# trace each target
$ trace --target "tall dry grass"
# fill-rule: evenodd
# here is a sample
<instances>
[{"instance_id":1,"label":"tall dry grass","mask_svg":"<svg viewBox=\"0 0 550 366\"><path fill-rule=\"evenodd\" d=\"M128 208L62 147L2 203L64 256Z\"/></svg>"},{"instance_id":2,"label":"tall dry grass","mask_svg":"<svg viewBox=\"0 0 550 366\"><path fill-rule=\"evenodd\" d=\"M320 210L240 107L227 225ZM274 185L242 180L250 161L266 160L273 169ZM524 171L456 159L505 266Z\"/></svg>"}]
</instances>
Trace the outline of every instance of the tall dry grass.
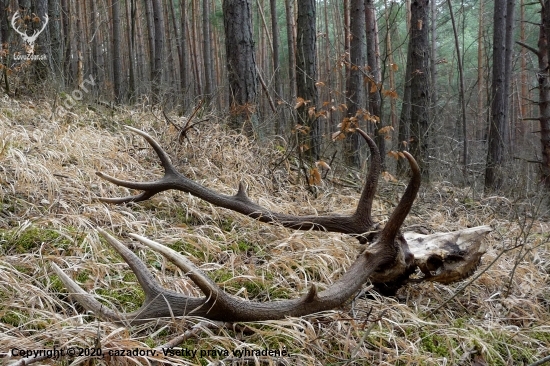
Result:
<instances>
[{"instance_id":1,"label":"tall dry grass","mask_svg":"<svg viewBox=\"0 0 550 366\"><path fill-rule=\"evenodd\" d=\"M270 209L296 214L353 211L359 190L324 184L315 197L294 181L299 179L291 164L274 165L285 152L269 141L259 144L221 129L215 116L191 136L191 142L177 143L177 133L155 113L139 108L111 113L79 107L63 118L52 116L52 103L6 99L0 99L0 364L19 364L22 357L12 357L12 350L68 349L75 347L108 350L152 349L173 341L184 350L286 350L291 355L279 358L260 356L133 356L118 357L64 356L58 360L44 359L36 364L95 365L168 364L176 365L267 364L296 365L527 365L550 355L549 225L539 198L516 203L499 196L472 197L471 191L440 182L423 188L406 223L431 231L448 231L487 223L495 229L488 239L488 251L474 281L446 286L428 283L409 285L400 291L397 298L384 298L372 292L355 299L342 308L301 318L231 325L189 317L127 328L97 319L72 301L48 264L54 261L81 284L83 288L120 312L136 309L144 296L129 268L98 235L94 228L103 227L130 243L126 235L132 231L178 249L229 292L257 301L299 297L313 282L323 288L340 276L353 261L361 248L355 240L335 233L300 232L260 223L179 192L165 192L144 203L118 206L103 204L95 198L128 195L129 191L113 186L94 175L99 170L124 179L153 180L162 172L152 151L141 138L120 127L129 124L153 134L169 152L180 171L200 183L226 194L234 193L240 179L248 184L250 197ZM190 281L164 258L133 244L135 250L150 267L153 274L168 288L195 296L200 294ZM374 208L375 219L385 221L404 189L404 183L387 183L381 180Z\"/></svg>"}]
</instances>

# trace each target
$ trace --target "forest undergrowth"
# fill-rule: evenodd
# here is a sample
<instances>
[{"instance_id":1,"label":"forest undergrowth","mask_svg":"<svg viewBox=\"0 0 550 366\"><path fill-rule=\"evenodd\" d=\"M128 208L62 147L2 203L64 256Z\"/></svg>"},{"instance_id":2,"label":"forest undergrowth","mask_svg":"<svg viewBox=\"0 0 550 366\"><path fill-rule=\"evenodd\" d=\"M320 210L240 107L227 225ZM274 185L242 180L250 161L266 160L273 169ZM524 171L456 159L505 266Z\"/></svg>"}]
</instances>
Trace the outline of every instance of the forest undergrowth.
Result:
<instances>
[{"instance_id":1,"label":"forest undergrowth","mask_svg":"<svg viewBox=\"0 0 550 366\"><path fill-rule=\"evenodd\" d=\"M333 168L313 196L302 183L292 160L284 160L286 150L275 141L258 143L224 130L215 116L201 116L212 119L189 133L189 140L178 141L178 131L158 112L143 108L111 110L78 106L62 118L53 114L51 101L0 99L0 364L17 365L23 357L13 355L14 350L89 350L55 359L44 359L37 364L74 365L129 365L159 362L168 365L357 365L528 365L550 356L550 222L540 197L518 200L497 195L473 196L471 190L439 181L423 187L404 226L425 233L456 230L477 225L491 225L494 230L487 238L487 251L477 272L467 280L450 285L427 283L406 285L393 299L369 291L338 309L299 318L226 325L194 317L154 322L130 328L99 320L73 301L49 265L54 262L88 291L119 312L137 310L144 296L128 266L98 234L96 228L103 228L130 244L129 232L146 236L182 252L228 292L257 302L300 297L312 282L323 288L337 279L354 261L361 248L357 240L337 233L302 232L261 223L180 192L164 192L140 204L110 205L98 201L96 197L117 197L130 193L97 177L96 170L124 179L153 180L163 175L155 154L143 139L121 127L128 125L145 130L161 142L180 171L195 181L225 194L234 194L240 180L248 184L250 198L271 210L295 214L348 213L354 210L361 185L337 184L350 179L343 168ZM183 273L161 256L133 243L132 247L166 288L196 296L201 293ZM384 224L404 190L406 183L380 180L372 212L375 219ZM189 353L180 355L159 353L140 356L140 350L158 349L171 342ZM260 350L285 351L287 355L276 357L262 355ZM133 354L114 357L108 350L136 350ZM101 348L101 358L90 354ZM240 350L258 351L239 356Z\"/></svg>"}]
</instances>

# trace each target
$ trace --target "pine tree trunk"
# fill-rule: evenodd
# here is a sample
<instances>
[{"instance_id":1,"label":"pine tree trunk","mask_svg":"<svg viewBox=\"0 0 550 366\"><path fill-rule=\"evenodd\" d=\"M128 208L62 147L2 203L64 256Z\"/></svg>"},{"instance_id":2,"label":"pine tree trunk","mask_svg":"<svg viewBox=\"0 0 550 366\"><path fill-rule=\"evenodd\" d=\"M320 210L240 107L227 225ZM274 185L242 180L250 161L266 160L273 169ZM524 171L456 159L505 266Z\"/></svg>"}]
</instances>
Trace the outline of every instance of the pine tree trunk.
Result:
<instances>
[{"instance_id":1,"label":"pine tree trunk","mask_svg":"<svg viewBox=\"0 0 550 366\"><path fill-rule=\"evenodd\" d=\"M35 82L38 81L44 81L48 79L50 75L50 66L48 63L52 56L50 36L50 31L51 23L40 35L36 40L35 54L41 54L46 55L46 60L38 60L33 63L33 73ZM39 29L44 23L45 17L48 13L48 0L37 0L35 9L37 17L41 20L39 24L35 24L35 29Z\"/></svg>"},{"instance_id":2,"label":"pine tree trunk","mask_svg":"<svg viewBox=\"0 0 550 366\"><path fill-rule=\"evenodd\" d=\"M111 6L112 14L112 33L113 31L112 40L113 68L113 80L115 103L122 103L123 99L122 80L122 70L121 47L122 47L121 40L121 35L120 0L112 0Z\"/></svg>"},{"instance_id":3,"label":"pine tree trunk","mask_svg":"<svg viewBox=\"0 0 550 366\"><path fill-rule=\"evenodd\" d=\"M152 92L153 103L157 103L160 101L160 97L163 72L164 50L164 45L165 41L164 36L165 28L163 6L161 0L152 0L152 4L154 23L154 47L155 53L153 69Z\"/></svg>"},{"instance_id":4,"label":"pine tree trunk","mask_svg":"<svg viewBox=\"0 0 550 366\"><path fill-rule=\"evenodd\" d=\"M144 0L145 13L146 17L147 31L147 36L149 56L149 60L150 82L152 83L154 78L153 74L154 66L155 53L154 32L155 31L153 14L151 1L147 0Z\"/></svg>"},{"instance_id":5,"label":"pine tree trunk","mask_svg":"<svg viewBox=\"0 0 550 366\"><path fill-rule=\"evenodd\" d=\"M365 7L366 42L367 54L367 63L369 72L372 78L371 82L367 84L368 88L368 109L371 116L378 119L378 123L368 122L373 124L374 136L380 152L381 160L383 167L385 163L385 149L386 134L378 132L388 124L382 119L381 98L381 85L380 52L378 40L378 28L376 16L376 12L373 0L365 0Z\"/></svg>"},{"instance_id":6,"label":"pine tree trunk","mask_svg":"<svg viewBox=\"0 0 550 366\"><path fill-rule=\"evenodd\" d=\"M260 133L257 129L256 111L257 105L257 93L258 87L253 35L252 30L252 12L250 0L223 0L224 27L226 40L227 69L229 84L230 126L235 129L240 130L251 136L255 133Z\"/></svg>"},{"instance_id":7,"label":"pine tree trunk","mask_svg":"<svg viewBox=\"0 0 550 366\"><path fill-rule=\"evenodd\" d=\"M411 136L410 143L411 153L416 159L420 166L423 179L429 182L429 154L430 136L429 125L431 108L430 65L430 49L428 33L429 28L428 26L429 0L415 0L411 2L411 21L410 42L409 47L411 51L410 55L411 69L411 91L410 132Z\"/></svg>"},{"instance_id":8,"label":"pine tree trunk","mask_svg":"<svg viewBox=\"0 0 550 366\"><path fill-rule=\"evenodd\" d=\"M212 54L211 49L212 49L211 44L210 16L210 11L209 0L202 0L202 4L203 18L202 22L203 28L203 55L204 77L204 94L207 99L210 100L212 96L213 90Z\"/></svg>"},{"instance_id":9,"label":"pine tree trunk","mask_svg":"<svg viewBox=\"0 0 550 366\"><path fill-rule=\"evenodd\" d=\"M136 21L137 15L136 0L128 0L126 3L127 21L129 29L127 33L129 58L128 83L128 98L131 102L135 101L136 93L137 95L136 76L136 64L135 59L136 49L135 45L136 39Z\"/></svg>"},{"instance_id":10,"label":"pine tree trunk","mask_svg":"<svg viewBox=\"0 0 550 366\"><path fill-rule=\"evenodd\" d=\"M285 0L286 21L287 35L288 59L289 65L288 63L289 82L288 80L289 88L289 97L291 105L296 102L297 91L296 90L296 55L295 50L296 44L295 33L294 10L294 0Z\"/></svg>"},{"instance_id":11,"label":"pine tree trunk","mask_svg":"<svg viewBox=\"0 0 550 366\"><path fill-rule=\"evenodd\" d=\"M364 75L366 62L365 57L366 52L365 13L365 0L351 0L349 4L350 20L350 39L348 76L346 96L348 101L347 116L350 122L350 126L363 127L365 122L363 117L366 104L364 85ZM346 137L345 144L345 160L347 165L357 168L361 166L360 145L359 134L350 134ZM367 130L372 131L371 122L367 121L368 125Z\"/></svg>"},{"instance_id":12,"label":"pine tree trunk","mask_svg":"<svg viewBox=\"0 0 550 366\"><path fill-rule=\"evenodd\" d=\"M539 83L539 105L540 113L541 147L542 154L541 175L541 180L545 187L546 191L550 193L550 71L549 67L550 53L550 48L547 41L550 40L550 0L545 0L541 14L542 15L541 28L539 38L539 51L538 58L540 72L537 74Z\"/></svg>"},{"instance_id":13,"label":"pine tree trunk","mask_svg":"<svg viewBox=\"0 0 550 366\"><path fill-rule=\"evenodd\" d=\"M189 98L187 97L190 91L192 90L189 85L190 84L189 71L189 59L187 55L190 50L188 41L187 22L187 4L185 0L181 0L180 3L181 8L180 31L179 40L178 44L181 50L179 66L180 68L180 83L182 94L182 103L184 110L186 109L189 104Z\"/></svg>"},{"instance_id":14,"label":"pine tree trunk","mask_svg":"<svg viewBox=\"0 0 550 366\"><path fill-rule=\"evenodd\" d=\"M488 151L485 174L485 190L489 191L501 189L503 182L503 176L502 167L505 157L505 151L507 139L508 107L507 99L510 82L510 76L508 72L511 68L511 54L512 50L509 42L512 37L513 27L513 12L510 14L510 6L503 1L495 2L494 11L493 61L491 117L489 126L488 147ZM512 4L512 10L514 0L509 0Z\"/></svg>"},{"instance_id":15,"label":"pine tree trunk","mask_svg":"<svg viewBox=\"0 0 550 366\"><path fill-rule=\"evenodd\" d=\"M316 4L315 0L298 0L297 19L297 39L296 66L297 98L302 98L304 102L297 110L298 122L301 125L306 127L305 132L309 132L309 141L306 140L300 141L301 150L305 153L306 159L311 162L319 157L319 145L320 141L318 119L315 114L318 102L318 94L316 85L317 77L316 31ZM302 133L298 133L299 137L307 136ZM310 113L310 108L312 108L313 113Z\"/></svg>"},{"instance_id":16,"label":"pine tree trunk","mask_svg":"<svg viewBox=\"0 0 550 366\"><path fill-rule=\"evenodd\" d=\"M273 79L276 98L278 102L280 102L283 98L283 90L282 86L280 65L279 58L279 28L277 20L277 0L270 0L271 27L273 48L272 56L273 68ZM275 118L275 127L274 131L276 135L283 133L285 126L284 116L279 113ZM280 107L276 108L280 113ZM277 107L281 104L277 102Z\"/></svg>"}]
</instances>

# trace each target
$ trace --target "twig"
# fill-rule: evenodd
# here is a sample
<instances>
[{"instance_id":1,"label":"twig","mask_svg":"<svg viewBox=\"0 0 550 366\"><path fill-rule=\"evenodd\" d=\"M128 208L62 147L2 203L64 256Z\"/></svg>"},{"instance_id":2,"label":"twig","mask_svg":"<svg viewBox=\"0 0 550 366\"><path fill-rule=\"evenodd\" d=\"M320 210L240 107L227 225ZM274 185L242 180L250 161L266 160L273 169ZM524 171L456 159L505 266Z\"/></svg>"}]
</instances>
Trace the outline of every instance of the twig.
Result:
<instances>
[{"instance_id":1,"label":"twig","mask_svg":"<svg viewBox=\"0 0 550 366\"><path fill-rule=\"evenodd\" d=\"M268 99L269 104L273 112L276 113L277 111L277 109L271 96L269 93L268 87L263 79L259 70L258 67L256 67L257 75L259 81Z\"/></svg>"},{"instance_id":2,"label":"twig","mask_svg":"<svg viewBox=\"0 0 550 366\"><path fill-rule=\"evenodd\" d=\"M193 326L193 327L182 334L176 337L164 344L155 349L171 348L175 347L182 343L188 339L198 337L199 335L205 328L210 329L217 329L224 326L224 322L211 322L201 321Z\"/></svg>"},{"instance_id":3,"label":"twig","mask_svg":"<svg viewBox=\"0 0 550 366\"><path fill-rule=\"evenodd\" d=\"M547 356L527 366L539 366L545 364L546 362L550 362L550 356Z\"/></svg>"},{"instance_id":4,"label":"twig","mask_svg":"<svg viewBox=\"0 0 550 366\"><path fill-rule=\"evenodd\" d=\"M517 44L532 52L536 55L539 55L540 51L537 49L525 43L520 41L516 41L516 45Z\"/></svg>"},{"instance_id":5,"label":"twig","mask_svg":"<svg viewBox=\"0 0 550 366\"><path fill-rule=\"evenodd\" d=\"M175 347L189 339L192 338L198 337L201 332L205 329L217 329L226 328L245 333L250 334L254 333L254 330L249 327L236 324L228 322L212 321L201 321L193 326L193 327L182 334L176 337L164 344L155 348L158 350L165 348L171 348Z\"/></svg>"},{"instance_id":6,"label":"twig","mask_svg":"<svg viewBox=\"0 0 550 366\"><path fill-rule=\"evenodd\" d=\"M46 359L50 358L49 356L45 355L40 355L42 356L35 357L31 357L23 358L9 365L10 366L24 366L28 365L45 360Z\"/></svg>"},{"instance_id":7,"label":"twig","mask_svg":"<svg viewBox=\"0 0 550 366\"><path fill-rule=\"evenodd\" d=\"M367 318L365 321L365 324L370 321L371 323L370 325L363 334L360 340L357 344L353 351L351 353L352 356L346 365L354 362L358 355L361 347L362 347L366 339L378 321L380 321L385 315L388 310L389 309L384 309L378 318L373 320L372 321Z\"/></svg>"}]
</instances>

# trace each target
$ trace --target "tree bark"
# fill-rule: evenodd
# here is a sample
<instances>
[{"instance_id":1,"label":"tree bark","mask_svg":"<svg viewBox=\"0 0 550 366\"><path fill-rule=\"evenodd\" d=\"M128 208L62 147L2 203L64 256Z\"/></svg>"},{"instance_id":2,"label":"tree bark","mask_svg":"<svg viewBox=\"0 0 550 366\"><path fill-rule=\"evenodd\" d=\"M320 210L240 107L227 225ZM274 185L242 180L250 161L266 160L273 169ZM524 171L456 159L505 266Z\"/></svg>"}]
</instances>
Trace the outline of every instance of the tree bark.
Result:
<instances>
[{"instance_id":1,"label":"tree bark","mask_svg":"<svg viewBox=\"0 0 550 366\"><path fill-rule=\"evenodd\" d=\"M48 79L50 75L50 66L47 60L51 60L52 54L50 36L51 25L48 20L48 25L37 39L35 51L35 54L42 54L46 55L46 61L38 60L33 63L33 72L35 81L44 81ZM37 0L35 10L36 14L40 20L40 23L34 25L35 29L40 29L44 23L45 17L48 13L48 0Z\"/></svg>"},{"instance_id":2,"label":"tree bark","mask_svg":"<svg viewBox=\"0 0 550 366\"><path fill-rule=\"evenodd\" d=\"M155 53L155 45L154 41L155 37L154 33L155 29L153 16L152 5L150 1L144 0L143 5L144 3L145 10L147 29L147 36L149 55L149 60L150 82L152 83L154 76L153 76Z\"/></svg>"},{"instance_id":3,"label":"tree bark","mask_svg":"<svg viewBox=\"0 0 550 366\"><path fill-rule=\"evenodd\" d=\"M295 102L297 94L296 87L296 43L295 32L294 9L294 0L285 0L286 25L287 35L288 61L289 93L288 98L291 104ZM291 120L295 120L292 117Z\"/></svg>"},{"instance_id":4,"label":"tree bark","mask_svg":"<svg viewBox=\"0 0 550 366\"><path fill-rule=\"evenodd\" d=\"M392 41L392 35L395 31L395 21L394 24L390 24L390 17L393 12L396 2L391 2L389 8L386 0L385 1L385 16L386 38L385 46L386 48L385 52L387 56L388 66L389 66L388 71L390 91L395 93L395 72L397 68L395 64L394 59ZM394 129L398 129L398 123L396 105L396 98L391 96L390 101L390 120L391 125Z\"/></svg>"},{"instance_id":5,"label":"tree bark","mask_svg":"<svg viewBox=\"0 0 550 366\"><path fill-rule=\"evenodd\" d=\"M468 164L469 166L468 157L469 155L468 150L469 144L468 144L466 107L464 78L463 67L463 58L461 52L459 41L459 36L456 25L451 0L446 0L449 8L449 12L453 29L453 33L455 42L455 48L457 56L457 63L459 74L459 98L461 109L461 120L463 139L463 174L466 182L468 181L467 177L468 173Z\"/></svg>"},{"instance_id":6,"label":"tree bark","mask_svg":"<svg viewBox=\"0 0 550 366\"><path fill-rule=\"evenodd\" d=\"M73 77L71 70L71 31L72 27L70 19L71 15L71 11L70 6L68 0L61 0L63 38L65 41L63 55L63 64L62 68L63 72L63 75L66 75L65 85L72 83Z\"/></svg>"},{"instance_id":7,"label":"tree bark","mask_svg":"<svg viewBox=\"0 0 550 366\"><path fill-rule=\"evenodd\" d=\"M484 52L483 41L478 41L477 57L478 55L477 66L478 70L477 75L477 114L478 116L477 121L477 125L480 126L484 125L485 106L486 95L484 92L484 88L485 80L483 71L484 67ZM484 23L484 0L479 0L479 4L478 35L478 39L481 40L483 35ZM476 136L479 140L485 133L485 128L481 129L476 129Z\"/></svg>"},{"instance_id":8,"label":"tree bark","mask_svg":"<svg viewBox=\"0 0 550 366\"><path fill-rule=\"evenodd\" d=\"M493 57L493 61L491 117L489 125L488 147L488 151L485 174L485 191L492 191L500 189L503 183L503 177L502 166L505 160L505 151L507 139L508 107L507 99L510 82L511 58L512 51L511 44L513 33L513 18L514 0L509 0L505 3L504 1L495 2L494 7L494 12Z\"/></svg>"},{"instance_id":9,"label":"tree bark","mask_svg":"<svg viewBox=\"0 0 550 366\"><path fill-rule=\"evenodd\" d=\"M111 6L112 14L112 28L113 36L112 34L113 74L113 81L115 102L118 104L123 102L122 76L121 41L121 30L120 0L112 0Z\"/></svg>"},{"instance_id":10,"label":"tree bark","mask_svg":"<svg viewBox=\"0 0 550 366\"><path fill-rule=\"evenodd\" d=\"M380 52L378 38L378 26L376 16L376 12L373 0L365 0L365 17L366 37L367 59L368 70L372 78L371 83L367 84L371 86L368 91L368 110L372 117L378 118L377 122L374 126L374 131L375 141L378 146L380 153L383 168L385 164L385 153L386 133L379 133L380 129L386 126L387 124L382 117L382 111L381 86L382 80L380 64Z\"/></svg>"},{"instance_id":11,"label":"tree bark","mask_svg":"<svg viewBox=\"0 0 550 366\"><path fill-rule=\"evenodd\" d=\"M4 43L8 43L8 16L9 0L0 0L0 51L1 53L2 49Z\"/></svg>"},{"instance_id":12,"label":"tree bark","mask_svg":"<svg viewBox=\"0 0 550 366\"><path fill-rule=\"evenodd\" d=\"M429 181L429 151L430 127L429 127L431 107L430 66L430 49L428 33L429 28L428 26L429 0L412 0L411 5L410 55L411 69L411 114L410 129L411 137L410 144L411 152L418 162L421 170L423 180Z\"/></svg>"},{"instance_id":13,"label":"tree bark","mask_svg":"<svg viewBox=\"0 0 550 366\"><path fill-rule=\"evenodd\" d=\"M351 0L349 4L350 20L350 27L349 70L346 91L347 101L347 117L350 122L350 126L362 127L360 125L364 120L366 103L364 85L364 77L366 61L365 58L366 51L365 14L365 0ZM345 142L345 160L347 165L357 168L361 166L360 145L360 140L358 134L353 133L348 135ZM372 131L371 125L367 130Z\"/></svg>"},{"instance_id":14,"label":"tree bark","mask_svg":"<svg viewBox=\"0 0 550 366\"><path fill-rule=\"evenodd\" d=\"M10 31L8 18L9 0L0 0L0 54L3 54L4 49L4 44L9 44L10 38ZM6 94L10 95L10 89L7 72L8 68L7 67L8 62L7 57L2 56L0 59L1 62L0 65L4 66L0 72L0 87L4 87L3 88Z\"/></svg>"},{"instance_id":15,"label":"tree bark","mask_svg":"<svg viewBox=\"0 0 550 366\"><path fill-rule=\"evenodd\" d=\"M403 94L403 100L399 119L398 136L398 146L406 150L409 150L409 145L411 137L410 127L411 123L411 77L412 73L411 56L412 49L407 49L407 59L405 69L405 76ZM403 176L407 173L407 165L403 158L402 159L397 160L397 171L398 175Z\"/></svg>"},{"instance_id":16,"label":"tree bark","mask_svg":"<svg viewBox=\"0 0 550 366\"><path fill-rule=\"evenodd\" d=\"M202 0L202 5L203 17L202 21L203 29L203 53L204 79L205 83L204 88L204 95L207 100L211 99L213 91L213 78L212 63L211 40L210 17L210 7L209 0Z\"/></svg>"},{"instance_id":17,"label":"tree bark","mask_svg":"<svg viewBox=\"0 0 550 366\"><path fill-rule=\"evenodd\" d=\"M155 55L152 76L153 76L152 83L152 97L153 103L158 103L160 99L161 88L163 72L164 50L164 45L165 41L164 36L165 28L163 6L161 0L152 0L152 4L154 23L154 49Z\"/></svg>"},{"instance_id":18,"label":"tree bark","mask_svg":"<svg viewBox=\"0 0 550 366\"><path fill-rule=\"evenodd\" d=\"M230 126L235 129L241 129L250 136L257 132L256 109L258 87L255 54L255 49L252 30L252 12L250 0L223 0L224 27L226 40L227 69L229 82Z\"/></svg>"},{"instance_id":19,"label":"tree bark","mask_svg":"<svg viewBox=\"0 0 550 366\"><path fill-rule=\"evenodd\" d=\"M190 84L189 71L189 59L187 55L189 53L190 49L188 41L187 22L187 4L185 0L180 1L181 10L179 42L178 41L179 48L177 49L181 52L179 60L180 74L180 83L182 94L182 103L184 110L186 109L189 104L189 99L187 96L190 90L192 90L189 85Z\"/></svg>"},{"instance_id":20,"label":"tree bark","mask_svg":"<svg viewBox=\"0 0 550 366\"><path fill-rule=\"evenodd\" d=\"M278 106L283 99L283 91L281 77L281 72L279 58L279 43L280 45L279 36L279 28L277 20L277 0L270 0L271 27L273 48L272 54L273 70L273 79L275 92ZM275 118L275 127L274 131L276 135L283 133L286 126L284 117L279 114ZM277 107L279 112L281 108Z\"/></svg>"},{"instance_id":21,"label":"tree bark","mask_svg":"<svg viewBox=\"0 0 550 366\"><path fill-rule=\"evenodd\" d=\"M135 99L137 93L136 78L136 62L135 64L136 46L135 44L136 40L136 23L137 13L136 0L127 0L126 5L127 19L129 30L127 33L129 58L128 83L128 100L132 103Z\"/></svg>"},{"instance_id":22,"label":"tree bark","mask_svg":"<svg viewBox=\"0 0 550 366\"><path fill-rule=\"evenodd\" d=\"M550 66L549 62L550 58L550 49L548 42L550 39L550 0L544 0L543 7L541 14L542 19L539 40L539 51L538 58L540 72L537 74L539 83L539 98L541 145L542 158L541 171L541 180L548 192L550 192Z\"/></svg>"},{"instance_id":23,"label":"tree bark","mask_svg":"<svg viewBox=\"0 0 550 366\"><path fill-rule=\"evenodd\" d=\"M309 141L300 141L300 147L305 153L306 158L310 163L319 158L320 138L318 120L316 116L316 111L318 103L318 93L316 85L317 77L316 31L316 0L298 0L297 19L297 47L296 64L297 98L301 98L305 101L297 110L299 124L306 127L306 133L309 129ZM299 138L305 135L302 133L298 133Z\"/></svg>"}]
</instances>

